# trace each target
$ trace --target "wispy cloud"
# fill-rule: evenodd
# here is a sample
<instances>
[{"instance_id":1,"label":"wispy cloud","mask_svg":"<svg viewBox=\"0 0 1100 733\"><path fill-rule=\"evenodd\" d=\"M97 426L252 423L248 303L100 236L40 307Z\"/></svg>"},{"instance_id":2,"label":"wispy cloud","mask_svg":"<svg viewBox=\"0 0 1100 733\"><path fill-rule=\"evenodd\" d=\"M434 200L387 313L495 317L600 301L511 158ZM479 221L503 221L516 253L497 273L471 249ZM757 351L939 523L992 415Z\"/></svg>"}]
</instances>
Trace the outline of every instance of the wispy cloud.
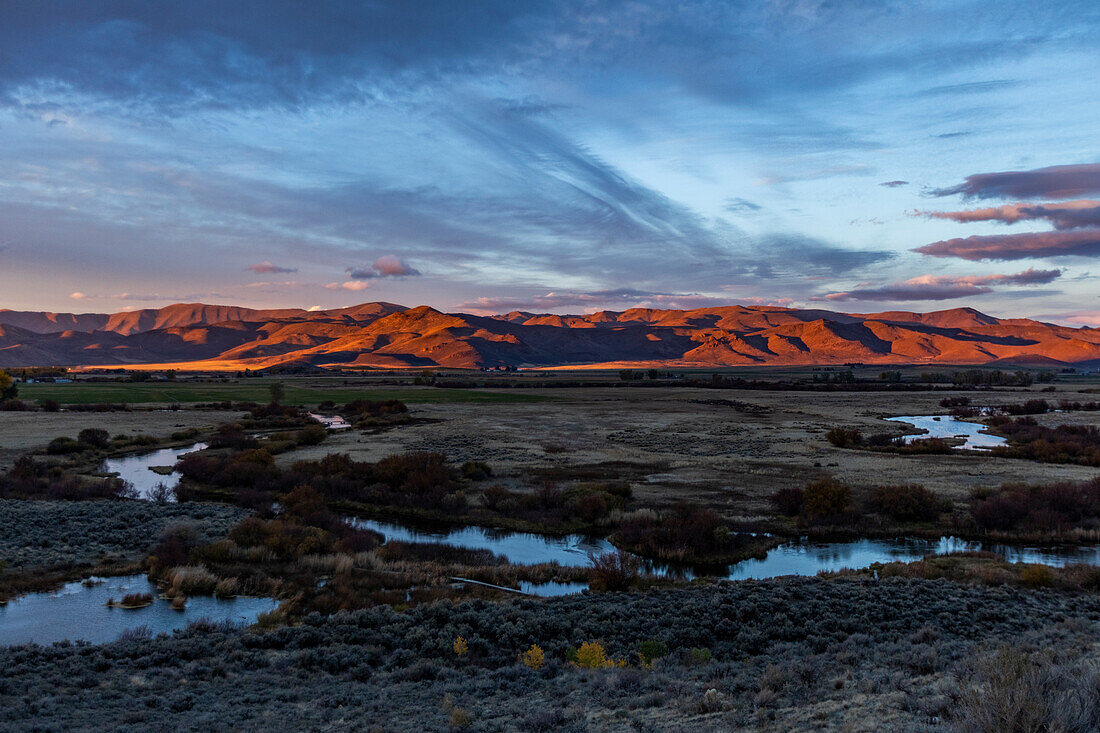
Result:
<instances>
[{"instance_id":1,"label":"wispy cloud","mask_svg":"<svg viewBox=\"0 0 1100 733\"><path fill-rule=\"evenodd\" d=\"M596 307L607 308L623 306L632 307L656 307L678 309L691 309L719 305L731 305L732 299L708 296L696 293L677 293L655 292L626 288L609 290L589 291L552 291L544 294L527 297L484 297L458 304L457 309L482 313L495 313L514 310L544 312L566 308L590 309Z\"/></svg>"},{"instance_id":2,"label":"wispy cloud","mask_svg":"<svg viewBox=\"0 0 1100 733\"><path fill-rule=\"evenodd\" d=\"M981 276L940 276L926 275L879 287L862 287L846 291L829 293L814 300L839 301L859 300L868 301L896 301L943 300L983 295L995 291L991 286L1008 285L1029 285L1048 284L1061 276L1061 270L1041 270L1030 269L1014 274L997 274Z\"/></svg>"}]
</instances>

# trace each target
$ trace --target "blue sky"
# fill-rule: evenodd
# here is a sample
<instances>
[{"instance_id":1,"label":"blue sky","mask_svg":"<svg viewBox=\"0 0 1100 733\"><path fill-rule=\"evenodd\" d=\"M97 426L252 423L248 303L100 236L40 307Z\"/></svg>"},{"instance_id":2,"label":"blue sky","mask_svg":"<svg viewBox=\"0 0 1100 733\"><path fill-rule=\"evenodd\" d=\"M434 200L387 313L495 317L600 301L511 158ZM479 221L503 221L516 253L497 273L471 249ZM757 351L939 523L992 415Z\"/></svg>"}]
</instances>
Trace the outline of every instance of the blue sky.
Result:
<instances>
[{"instance_id":1,"label":"blue sky","mask_svg":"<svg viewBox=\"0 0 1100 733\"><path fill-rule=\"evenodd\" d=\"M304 3L9 2L0 39L0 307L105 312L191 300L273 307L336 307L374 299L480 312L589 310L752 303L834 308L854 312L970 306L1001 315L1100 325L1096 266L1100 251L1100 43L1100 5L1093 2L446 2Z\"/></svg>"}]
</instances>

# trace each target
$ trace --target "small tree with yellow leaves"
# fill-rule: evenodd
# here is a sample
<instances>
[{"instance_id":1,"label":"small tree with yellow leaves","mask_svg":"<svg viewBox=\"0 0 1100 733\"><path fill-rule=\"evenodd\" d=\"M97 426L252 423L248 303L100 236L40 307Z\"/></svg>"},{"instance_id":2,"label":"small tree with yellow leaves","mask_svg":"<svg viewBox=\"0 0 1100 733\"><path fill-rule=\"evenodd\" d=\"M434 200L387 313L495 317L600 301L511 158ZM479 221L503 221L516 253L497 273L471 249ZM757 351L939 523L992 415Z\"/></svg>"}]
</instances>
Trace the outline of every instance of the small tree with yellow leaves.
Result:
<instances>
[{"instance_id":1,"label":"small tree with yellow leaves","mask_svg":"<svg viewBox=\"0 0 1100 733\"><path fill-rule=\"evenodd\" d=\"M453 646L453 651L457 656L461 657L467 654L469 649L467 641L462 636L458 636L454 641Z\"/></svg>"},{"instance_id":2,"label":"small tree with yellow leaves","mask_svg":"<svg viewBox=\"0 0 1100 733\"><path fill-rule=\"evenodd\" d=\"M519 659L523 665L530 669L537 670L543 666L545 657L543 649L536 644L532 644L529 649L519 655Z\"/></svg>"},{"instance_id":3,"label":"small tree with yellow leaves","mask_svg":"<svg viewBox=\"0 0 1100 733\"><path fill-rule=\"evenodd\" d=\"M571 656L574 666L585 669L602 669L627 666L625 660L615 660L608 656L602 644L598 642L584 642Z\"/></svg>"}]
</instances>

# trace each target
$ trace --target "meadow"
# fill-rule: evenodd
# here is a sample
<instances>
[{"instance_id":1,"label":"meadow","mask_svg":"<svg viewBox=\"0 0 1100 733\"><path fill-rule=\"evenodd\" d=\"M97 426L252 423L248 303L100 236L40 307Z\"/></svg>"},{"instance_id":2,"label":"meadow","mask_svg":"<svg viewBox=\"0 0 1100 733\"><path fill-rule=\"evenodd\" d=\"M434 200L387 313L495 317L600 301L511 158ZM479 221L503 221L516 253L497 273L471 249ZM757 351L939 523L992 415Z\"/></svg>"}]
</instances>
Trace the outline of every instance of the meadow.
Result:
<instances>
[{"instance_id":1,"label":"meadow","mask_svg":"<svg viewBox=\"0 0 1100 733\"><path fill-rule=\"evenodd\" d=\"M32 383L18 386L20 398L28 400L51 400L64 404L87 404L108 403L141 404L201 403L235 401L267 402L269 398L271 383L280 382L286 391L283 400L286 404L304 406L330 401L344 403L357 399L377 400L396 399L412 404L459 403L518 403L547 401L551 396L509 392L494 392L482 390L421 387L386 388L345 386L337 380L300 378L275 379L253 378L223 382L217 381L95 382L80 380L69 383Z\"/></svg>"}]
</instances>

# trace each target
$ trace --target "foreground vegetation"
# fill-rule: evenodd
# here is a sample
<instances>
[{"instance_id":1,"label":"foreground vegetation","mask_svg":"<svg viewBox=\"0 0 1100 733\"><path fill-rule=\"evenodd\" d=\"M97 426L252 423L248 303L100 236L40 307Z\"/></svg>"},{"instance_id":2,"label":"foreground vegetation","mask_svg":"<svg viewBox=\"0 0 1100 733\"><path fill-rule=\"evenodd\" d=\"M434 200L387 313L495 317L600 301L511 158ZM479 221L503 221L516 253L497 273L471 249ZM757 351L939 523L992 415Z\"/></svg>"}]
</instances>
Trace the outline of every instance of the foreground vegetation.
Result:
<instances>
[{"instance_id":1,"label":"foreground vegetation","mask_svg":"<svg viewBox=\"0 0 1100 733\"><path fill-rule=\"evenodd\" d=\"M155 727L241 729L268 727L405 730L501 730L566 731L658 729L871 730L1007 730L987 722L992 713L1012 709L1013 719L1034 725L1013 730L1093 731L1100 722L1092 643L1100 622L1100 596L957 585L945 581L784 579L684 589L503 602L431 603L397 613L388 607L307 618L301 626L260 633L199 623L175 635L146 638L140 632L103 646L66 645L0 648L0 699L6 711L0 730L29 728L79 730Z\"/></svg>"}]
</instances>

